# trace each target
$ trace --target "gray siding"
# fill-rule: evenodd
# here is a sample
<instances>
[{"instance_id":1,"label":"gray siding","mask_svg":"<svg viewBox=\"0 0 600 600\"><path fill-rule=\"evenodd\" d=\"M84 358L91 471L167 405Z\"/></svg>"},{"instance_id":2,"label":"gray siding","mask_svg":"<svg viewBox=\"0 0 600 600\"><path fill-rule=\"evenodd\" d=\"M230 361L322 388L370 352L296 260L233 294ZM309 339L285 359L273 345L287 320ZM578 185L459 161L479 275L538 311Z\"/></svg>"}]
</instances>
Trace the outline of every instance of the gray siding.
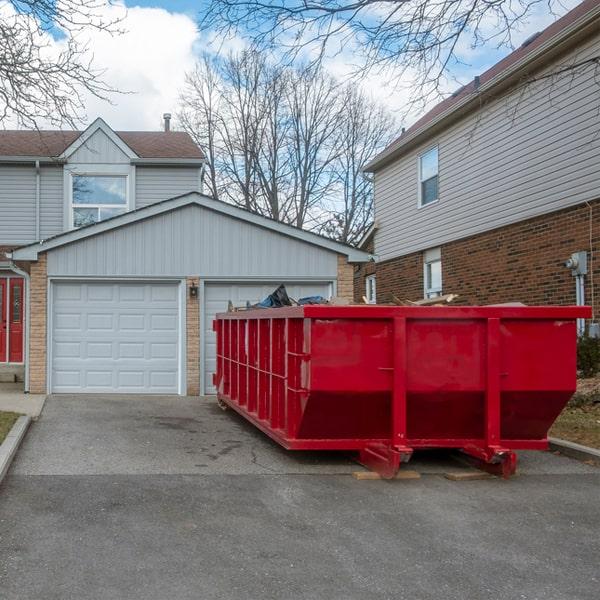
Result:
<instances>
[{"instance_id":1,"label":"gray siding","mask_svg":"<svg viewBox=\"0 0 600 600\"><path fill-rule=\"evenodd\" d=\"M41 167L41 185L40 208L41 220L40 232L42 240L63 232L63 170L61 166L47 166Z\"/></svg>"},{"instance_id":2,"label":"gray siding","mask_svg":"<svg viewBox=\"0 0 600 600\"><path fill-rule=\"evenodd\" d=\"M136 169L136 209L141 207L193 191L199 191L199 181L200 169L196 167L138 167Z\"/></svg>"},{"instance_id":3,"label":"gray siding","mask_svg":"<svg viewBox=\"0 0 600 600\"><path fill-rule=\"evenodd\" d=\"M0 168L0 245L22 244L35 241L35 205L36 189L35 166L5 166Z\"/></svg>"},{"instance_id":4,"label":"gray siding","mask_svg":"<svg viewBox=\"0 0 600 600\"><path fill-rule=\"evenodd\" d=\"M116 146L110 138L101 130L97 130L90 138L71 155L68 159L70 163L113 164L129 164L129 159L118 146Z\"/></svg>"},{"instance_id":5,"label":"gray siding","mask_svg":"<svg viewBox=\"0 0 600 600\"><path fill-rule=\"evenodd\" d=\"M189 206L66 245L48 252L48 274L56 276L169 276L200 275L204 277L228 277L235 279L250 277L288 278L293 277L317 277L333 281L337 276L337 257L335 253L312 245L197 206Z\"/></svg>"},{"instance_id":6,"label":"gray siding","mask_svg":"<svg viewBox=\"0 0 600 600\"><path fill-rule=\"evenodd\" d=\"M545 79L515 91L491 103L375 174L375 210L379 228L375 237L375 253L383 260L432 247L600 197L600 112L598 108L598 83L594 65L564 75ZM417 163L419 154L435 145L439 147L439 202L422 208L417 207ZM578 62L600 53L600 39L596 38L553 65L552 70L570 62Z\"/></svg>"}]
</instances>

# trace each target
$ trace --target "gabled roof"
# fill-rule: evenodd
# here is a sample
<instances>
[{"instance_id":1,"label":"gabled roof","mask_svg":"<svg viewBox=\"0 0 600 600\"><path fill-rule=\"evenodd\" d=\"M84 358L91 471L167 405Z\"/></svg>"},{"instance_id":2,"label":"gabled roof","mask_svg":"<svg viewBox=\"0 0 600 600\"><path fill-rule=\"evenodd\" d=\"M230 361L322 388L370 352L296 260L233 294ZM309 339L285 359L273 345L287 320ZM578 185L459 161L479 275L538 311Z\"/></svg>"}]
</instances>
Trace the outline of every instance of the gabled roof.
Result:
<instances>
[{"instance_id":1,"label":"gabled roof","mask_svg":"<svg viewBox=\"0 0 600 600\"><path fill-rule=\"evenodd\" d=\"M304 242L318 246L336 253L346 255L350 262L366 262L370 260L370 255L352 246L337 242L326 237L252 213L246 210L201 194L197 192L193 192L160 202L87 226L62 233L48 239L15 249L10 256L14 260L37 260L39 254L56 248L155 216L191 205L196 205L252 224Z\"/></svg>"},{"instance_id":2,"label":"gabled roof","mask_svg":"<svg viewBox=\"0 0 600 600\"><path fill-rule=\"evenodd\" d=\"M58 159L76 148L77 143L81 144L99 128L112 137L125 153L132 157L136 156L143 159L203 159L204 155L188 133L179 131L114 131L101 119L97 119L84 131L70 131L48 130L33 131L19 130L0 130L0 157L45 157Z\"/></svg>"},{"instance_id":3,"label":"gabled roof","mask_svg":"<svg viewBox=\"0 0 600 600\"><path fill-rule=\"evenodd\" d=\"M479 76L478 80L472 81L438 104L418 120L400 136L365 166L365 171L370 172L376 171L401 155L406 150L427 133L429 129L458 113L461 108L465 108L467 103L473 102L472 107L476 109L481 106L480 98L483 93L500 84L520 71L529 67L537 60L549 62L554 56L550 51L581 29L600 17L600 0L586 0L541 32L532 36L517 49Z\"/></svg>"}]
</instances>

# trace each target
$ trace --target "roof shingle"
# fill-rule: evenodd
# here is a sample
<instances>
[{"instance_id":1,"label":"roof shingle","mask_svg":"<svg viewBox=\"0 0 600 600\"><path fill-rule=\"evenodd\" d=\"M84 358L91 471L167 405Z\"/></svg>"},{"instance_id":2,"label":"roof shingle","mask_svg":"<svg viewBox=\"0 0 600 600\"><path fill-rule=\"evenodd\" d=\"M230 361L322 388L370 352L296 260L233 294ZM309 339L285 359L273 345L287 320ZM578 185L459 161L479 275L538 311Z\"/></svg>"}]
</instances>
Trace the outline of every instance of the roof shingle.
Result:
<instances>
[{"instance_id":1,"label":"roof shingle","mask_svg":"<svg viewBox=\"0 0 600 600\"><path fill-rule=\"evenodd\" d=\"M141 158L203 159L204 155L188 133L178 131L160 132L146 131L117 131L116 134ZM81 135L82 131L73 131L45 130L37 131L15 130L0 131L0 156L34 157L32 156L57 157Z\"/></svg>"}]
</instances>

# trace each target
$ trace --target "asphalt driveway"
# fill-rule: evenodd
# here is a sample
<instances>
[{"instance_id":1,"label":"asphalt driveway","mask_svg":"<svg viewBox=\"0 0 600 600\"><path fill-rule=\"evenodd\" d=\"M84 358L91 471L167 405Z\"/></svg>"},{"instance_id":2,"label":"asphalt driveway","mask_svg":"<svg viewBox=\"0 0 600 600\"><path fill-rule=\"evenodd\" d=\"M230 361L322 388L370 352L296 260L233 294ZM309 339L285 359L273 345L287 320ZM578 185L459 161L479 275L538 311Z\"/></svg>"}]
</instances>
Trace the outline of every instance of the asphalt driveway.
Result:
<instances>
[{"instance_id":1,"label":"asphalt driveway","mask_svg":"<svg viewBox=\"0 0 600 600\"><path fill-rule=\"evenodd\" d=\"M334 454L286 453L231 412L223 413L213 401L189 398L56 396L49 398L39 421L33 425L12 469L0 489L0 596L3 600L256 599L503 599L597 599L600 581L600 469L550 454L521 453L521 474L510 481L449 482L440 475L457 465L445 454L417 456L412 467L424 473L420 481L356 481L348 475L359 467L345 457Z\"/></svg>"}]
</instances>

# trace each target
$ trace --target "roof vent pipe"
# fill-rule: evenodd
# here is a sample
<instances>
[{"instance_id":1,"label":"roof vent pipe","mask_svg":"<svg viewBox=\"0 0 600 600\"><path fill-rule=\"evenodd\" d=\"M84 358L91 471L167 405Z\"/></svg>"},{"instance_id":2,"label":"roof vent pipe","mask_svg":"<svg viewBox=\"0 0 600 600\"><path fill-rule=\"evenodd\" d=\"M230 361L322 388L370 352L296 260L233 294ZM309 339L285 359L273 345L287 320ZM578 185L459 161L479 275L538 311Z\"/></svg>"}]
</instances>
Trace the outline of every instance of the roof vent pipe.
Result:
<instances>
[{"instance_id":1,"label":"roof vent pipe","mask_svg":"<svg viewBox=\"0 0 600 600\"><path fill-rule=\"evenodd\" d=\"M165 133L170 131L170 127L171 113L165 113L163 114L164 124L164 129Z\"/></svg>"},{"instance_id":2,"label":"roof vent pipe","mask_svg":"<svg viewBox=\"0 0 600 600\"><path fill-rule=\"evenodd\" d=\"M480 76L478 75L477 74L474 78L473 82L473 86L476 91L480 86Z\"/></svg>"}]
</instances>

